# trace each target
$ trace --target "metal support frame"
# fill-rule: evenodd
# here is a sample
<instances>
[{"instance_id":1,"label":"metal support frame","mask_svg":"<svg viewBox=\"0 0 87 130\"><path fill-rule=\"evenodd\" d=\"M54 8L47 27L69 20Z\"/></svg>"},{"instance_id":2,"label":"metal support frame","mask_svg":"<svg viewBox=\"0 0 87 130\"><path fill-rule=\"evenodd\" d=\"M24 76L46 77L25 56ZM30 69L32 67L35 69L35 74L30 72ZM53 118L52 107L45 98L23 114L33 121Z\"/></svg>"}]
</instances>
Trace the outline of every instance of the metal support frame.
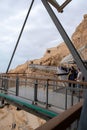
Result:
<instances>
[{"instance_id":1,"label":"metal support frame","mask_svg":"<svg viewBox=\"0 0 87 130\"><path fill-rule=\"evenodd\" d=\"M68 36L60 22L56 16L54 12L51 7L47 1L48 0L42 0L42 2L50 16L54 23L57 29L65 42L73 57L77 65L81 70L84 76L86 81L87 81L87 67L83 62L81 58L73 44ZM87 122L86 124L87 120L87 116L86 112L87 108L87 97L85 97L85 99L83 107L81 114L81 117L80 118L78 130L82 130L85 129L83 130L87 129ZM87 92L86 90L86 94L87 96Z\"/></svg>"},{"instance_id":2,"label":"metal support frame","mask_svg":"<svg viewBox=\"0 0 87 130\"><path fill-rule=\"evenodd\" d=\"M57 10L57 11L62 13L63 12L63 8L66 6L68 6L66 5L72 1L73 0L67 0L60 6L57 2L56 0L47 0L48 2L54 6Z\"/></svg>"},{"instance_id":3,"label":"metal support frame","mask_svg":"<svg viewBox=\"0 0 87 130\"><path fill-rule=\"evenodd\" d=\"M55 14L51 7L47 1L48 0L41 0L46 9L49 14L57 29L65 42L73 57L74 58L77 65L81 70L83 74L84 75L86 80L87 80L87 69L82 60L80 56L76 50L76 49L71 41L69 37L65 31L63 27Z\"/></svg>"}]
</instances>

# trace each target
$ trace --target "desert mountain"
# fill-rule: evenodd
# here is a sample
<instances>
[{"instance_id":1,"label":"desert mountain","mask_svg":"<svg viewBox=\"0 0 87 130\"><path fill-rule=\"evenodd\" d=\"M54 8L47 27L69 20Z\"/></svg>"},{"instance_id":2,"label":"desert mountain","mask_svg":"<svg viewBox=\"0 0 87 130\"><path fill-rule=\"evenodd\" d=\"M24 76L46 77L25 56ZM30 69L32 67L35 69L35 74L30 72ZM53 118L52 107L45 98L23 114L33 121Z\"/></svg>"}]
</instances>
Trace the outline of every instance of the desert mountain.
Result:
<instances>
[{"instance_id":1,"label":"desert mountain","mask_svg":"<svg viewBox=\"0 0 87 130\"><path fill-rule=\"evenodd\" d=\"M43 57L39 59L35 60L29 61L23 64L16 67L15 69L11 70L11 72L16 73L28 73L32 72L32 69L29 69L28 65L31 64L47 65L50 66L56 66L60 65L61 60L70 54L70 53L65 43L62 43L56 47L51 48L47 49ZM73 43L76 48L81 50L81 52L82 58L87 59L87 54L86 56L87 52L87 13L86 16L85 14L81 23L80 23L73 34L71 38ZM85 49L82 49L83 48Z\"/></svg>"}]
</instances>

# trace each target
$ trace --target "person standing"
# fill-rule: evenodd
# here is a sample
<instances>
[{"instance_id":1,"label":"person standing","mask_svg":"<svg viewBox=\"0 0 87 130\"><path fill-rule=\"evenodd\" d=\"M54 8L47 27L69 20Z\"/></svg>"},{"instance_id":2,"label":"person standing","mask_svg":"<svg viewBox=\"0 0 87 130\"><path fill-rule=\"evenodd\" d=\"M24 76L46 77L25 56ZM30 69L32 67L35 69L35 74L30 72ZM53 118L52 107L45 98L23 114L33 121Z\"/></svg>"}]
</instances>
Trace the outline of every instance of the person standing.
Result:
<instances>
[{"instance_id":1,"label":"person standing","mask_svg":"<svg viewBox=\"0 0 87 130\"><path fill-rule=\"evenodd\" d=\"M77 77L77 70L72 66L71 66L68 76L68 80L70 80L75 81ZM69 83L69 87L72 87L73 91L73 95L75 92L74 87L75 89L75 83L71 83L73 84Z\"/></svg>"},{"instance_id":2,"label":"person standing","mask_svg":"<svg viewBox=\"0 0 87 130\"><path fill-rule=\"evenodd\" d=\"M73 72L73 77L75 81L77 77L77 75L78 73L76 69L72 66L71 69Z\"/></svg>"},{"instance_id":3,"label":"person standing","mask_svg":"<svg viewBox=\"0 0 87 130\"><path fill-rule=\"evenodd\" d=\"M70 68L68 76L68 80L74 80L74 77L73 72ZM71 87L71 85L73 84L69 83L69 87Z\"/></svg>"},{"instance_id":4,"label":"person standing","mask_svg":"<svg viewBox=\"0 0 87 130\"><path fill-rule=\"evenodd\" d=\"M81 82L83 78L82 72L81 72L80 68L78 68L77 81L78 82ZM80 88L82 86L78 83L77 86L77 88Z\"/></svg>"}]
</instances>

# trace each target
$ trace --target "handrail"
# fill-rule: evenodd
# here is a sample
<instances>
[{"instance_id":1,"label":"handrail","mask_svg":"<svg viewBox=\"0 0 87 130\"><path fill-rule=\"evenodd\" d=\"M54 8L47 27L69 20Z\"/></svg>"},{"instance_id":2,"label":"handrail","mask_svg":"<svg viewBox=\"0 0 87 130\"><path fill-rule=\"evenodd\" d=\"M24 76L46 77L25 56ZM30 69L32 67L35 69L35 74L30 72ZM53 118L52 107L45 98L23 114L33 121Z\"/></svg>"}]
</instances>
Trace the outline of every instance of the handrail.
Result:
<instances>
[{"instance_id":1,"label":"handrail","mask_svg":"<svg viewBox=\"0 0 87 130\"><path fill-rule=\"evenodd\" d=\"M6 92L6 90L10 91L11 88L14 88L15 93L18 95L17 92L18 94L21 88L21 86L24 87L32 87L32 90L35 92L32 94L37 95L37 91L39 88L43 88L43 90L41 90L46 92L45 98L47 99L45 101L49 102L48 101L48 89L50 93L50 90L53 90L53 92L57 92L61 90L62 89L64 93L63 93L65 96L65 100L64 98L65 104L65 109L67 109L67 94L70 94L71 94L71 98L72 96L73 95L74 97L73 93L71 92L76 91L76 95L75 96L78 95L78 101L80 101L80 93L85 92L87 86L87 82L84 83L84 82L79 83L74 81L62 80L58 80L58 78L57 77L53 78L45 77L47 76L43 77L24 77L26 76L19 77L21 76L14 77L10 76L12 77L5 77L7 76L3 77L1 75L0 80L0 86L2 90L3 88ZM82 87L80 88L76 88L78 87L73 88L73 84L82 84ZM72 97L71 100L71 106L73 103L73 99ZM69 86L69 82L70 83L72 84L70 88ZM47 102L46 107L48 107L48 103ZM35 87L36 85L36 81L37 83L37 87ZM84 95L82 94L81 94L82 97ZM38 96L38 100L39 102L39 98ZM37 101L35 100L34 100L35 102ZM69 93L68 92L69 89Z\"/></svg>"},{"instance_id":2,"label":"handrail","mask_svg":"<svg viewBox=\"0 0 87 130\"><path fill-rule=\"evenodd\" d=\"M87 87L87 82L86 81L82 82L84 81L79 82L79 81L65 80L60 80L60 79L53 77L55 78L46 76L43 77L39 76L41 77L37 76L33 76L29 75L31 76L18 76L19 78L23 78L32 79L39 80L52 81L60 82L67 83L77 84L86 85ZM13 76L9 75L9 77L17 77L15 76L11 75ZM8 77L8 73L7 76ZM5 78L6 76L5 74ZM1 78L2 78L2 77L1 76ZM3 76L3 77L4 77L4 76ZM7 79L7 78L6 78L6 79Z\"/></svg>"},{"instance_id":3,"label":"handrail","mask_svg":"<svg viewBox=\"0 0 87 130\"><path fill-rule=\"evenodd\" d=\"M72 123L78 119L79 119L80 116L83 103L84 102L81 102L73 106L59 115L56 117L55 117L47 122L43 125L35 129L36 130L64 130L69 127Z\"/></svg>"}]
</instances>

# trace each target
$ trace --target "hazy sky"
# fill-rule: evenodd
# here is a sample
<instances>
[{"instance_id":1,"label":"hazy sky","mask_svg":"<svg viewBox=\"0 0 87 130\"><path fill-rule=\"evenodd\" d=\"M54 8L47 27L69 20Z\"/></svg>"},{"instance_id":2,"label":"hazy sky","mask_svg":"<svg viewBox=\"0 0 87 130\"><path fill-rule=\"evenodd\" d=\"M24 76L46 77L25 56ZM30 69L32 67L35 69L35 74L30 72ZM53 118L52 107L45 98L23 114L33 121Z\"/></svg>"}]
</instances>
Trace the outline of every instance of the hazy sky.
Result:
<instances>
[{"instance_id":1,"label":"hazy sky","mask_svg":"<svg viewBox=\"0 0 87 130\"><path fill-rule=\"evenodd\" d=\"M23 33L17 49L13 60L11 65L10 69L16 67L17 65L25 63L28 60L36 59L41 58L44 54L47 48L55 47L63 41L60 35L52 21L42 3L41 0L36 0L34 4L29 17ZM18 37L22 26L29 7L31 0L17 0L19 1L11 0L0 0L0 72L5 72L6 70L13 51ZM57 13L57 12L54 8L54 10L66 31L69 36L70 38L71 36L75 30L76 26L82 21L83 17L83 15L87 13L87 3L82 0L72 0L72 2L65 8L63 13ZM60 4L64 2L66 0L57 0L59 3Z\"/></svg>"}]
</instances>

